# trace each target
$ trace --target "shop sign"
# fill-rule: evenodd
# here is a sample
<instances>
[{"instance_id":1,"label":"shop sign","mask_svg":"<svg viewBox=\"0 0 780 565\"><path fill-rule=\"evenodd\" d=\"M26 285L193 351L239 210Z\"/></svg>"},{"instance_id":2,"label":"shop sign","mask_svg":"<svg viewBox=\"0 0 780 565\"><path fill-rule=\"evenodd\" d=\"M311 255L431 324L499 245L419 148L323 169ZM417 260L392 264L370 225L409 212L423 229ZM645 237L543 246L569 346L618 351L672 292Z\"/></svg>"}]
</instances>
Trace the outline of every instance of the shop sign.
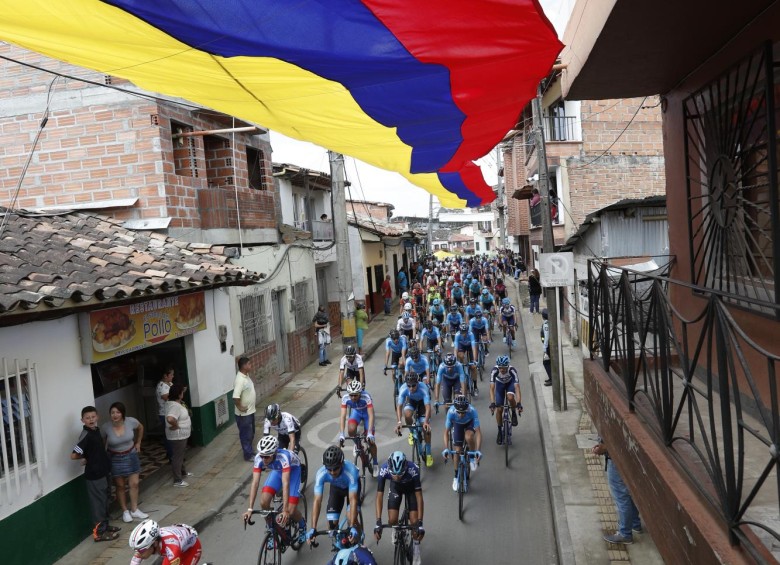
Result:
<instances>
[{"instance_id":1,"label":"shop sign","mask_svg":"<svg viewBox=\"0 0 780 565\"><path fill-rule=\"evenodd\" d=\"M167 341L175 339L206 329L205 310L205 296L203 292L198 293L166 297L114 308L95 311L80 315L79 321L84 362L89 364L109 359Z\"/></svg>"}]
</instances>

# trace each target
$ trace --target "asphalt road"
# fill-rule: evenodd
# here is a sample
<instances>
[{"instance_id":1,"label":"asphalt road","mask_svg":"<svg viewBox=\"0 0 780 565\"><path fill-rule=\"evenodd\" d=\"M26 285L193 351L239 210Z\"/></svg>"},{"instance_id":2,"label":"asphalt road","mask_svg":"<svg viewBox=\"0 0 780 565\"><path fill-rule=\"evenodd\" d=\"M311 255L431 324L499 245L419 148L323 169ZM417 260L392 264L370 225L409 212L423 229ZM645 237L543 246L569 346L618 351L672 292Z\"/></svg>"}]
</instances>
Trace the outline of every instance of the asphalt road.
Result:
<instances>
[{"instance_id":1,"label":"asphalt road","mask_svg":"<svg viewBox=\"0 0 780 565\"><path fill-rule=\"evenodd\" d=\"M445 466L441 458L441 439L444 413L433 416L433 442L434 466L422 470L426 535L422 543L422 560L426 565L471 563L500 564L520 563L536 565L557 564L557 557L543 454L535 404L526 365L515 365L520 375L525 411L514 433L509 465L505 468L503 446L496 445L496 425L488 410L489 398L487 381L480 385L481 396L476 401L483 433L483 460L478 470L472 474L471 488L466 495L464 519L459 522L457 494L451 490L453 471L451 463ZM248 487L238 494L224 510L200 535L208 551L203 558L217 565L255 563L260 542L264 533L261 520L244 532L241 515L247 507ZM374 399L377 417L376 430L380 462L396 449L412 453L405 436L400 438L392 434L396 419L389 409L392 403L390 379L382 375L385 354L379 349L366 366L367 389ZM306 494L310 511L313 497L311 481L324 449L338 437L339 404L335 396L304 426L304 441L311 467L309 487ZM331 557L328 540L320 538L320 547L312 550L305 546L298 553L288 550L283 556L282 563L325 564ZM366 543L380 564L392 563L392 544L386 534L378 545L367 527ZM368 527L375 522L374 500L376 480L370 477L362 514ZM492 363L505 346L496 342L487 361ZM323 511L317 527L324 530L326 523ZM351 459L351 450L345 447L345 454ZM518 362L522 355L515 355L512 362Z\"/></svg>"}]
</instances>

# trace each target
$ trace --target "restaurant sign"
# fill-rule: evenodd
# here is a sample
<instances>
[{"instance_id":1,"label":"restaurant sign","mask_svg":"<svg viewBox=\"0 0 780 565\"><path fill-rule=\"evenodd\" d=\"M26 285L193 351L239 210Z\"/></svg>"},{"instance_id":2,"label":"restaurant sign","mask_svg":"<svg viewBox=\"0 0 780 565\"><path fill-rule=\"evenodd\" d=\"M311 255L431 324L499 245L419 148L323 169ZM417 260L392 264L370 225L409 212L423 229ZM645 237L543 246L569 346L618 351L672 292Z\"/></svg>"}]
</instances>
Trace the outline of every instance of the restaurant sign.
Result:
<instances>
[{"instance_id":1,"label":"restaurant sign","mask_svg":"<svg viewBox=\"0 0 780 565\"><path fill-rule=\"evenodd\" d=\"M198 293L166 297L128 305L81 314L79 319L83 359L86 364L95 363L188 335L206 329L205 310L205 296L203 292Z\"/></svg>"}]
</instances>

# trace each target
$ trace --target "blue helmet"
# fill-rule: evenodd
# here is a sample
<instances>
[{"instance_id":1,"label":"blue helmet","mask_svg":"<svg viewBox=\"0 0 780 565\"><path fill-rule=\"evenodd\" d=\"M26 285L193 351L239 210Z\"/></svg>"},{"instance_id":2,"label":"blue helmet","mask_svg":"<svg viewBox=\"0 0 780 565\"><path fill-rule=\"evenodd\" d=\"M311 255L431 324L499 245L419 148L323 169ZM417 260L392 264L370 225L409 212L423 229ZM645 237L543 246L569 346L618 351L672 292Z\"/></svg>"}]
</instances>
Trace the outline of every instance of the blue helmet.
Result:
<instances>
[{"instance_id":1,"label":"blue helmet","mask_svg":"<svg viewBox=\"0 0 780 565\"><path fill-rule=\"evenodd\" d=\"M511 303L510 299L507 297L506 297L502 299L502 305L507 306L509 306Z\"/></svg>"},{"instance_id":2,"label":"blue helmet","mask_svg":"<svg viewBox=\"0 0 780 565\"><path fill-rule=\"evenodd\" d=\"M510 362L509 357L505 355L502 355L497 357L496 362L496 366L499 367L509 367Z\"/></svg>"},{"instance_id":3,"label":"blue helmet","mask_svg":"<svg viewBox=\"0 0 780 565\"><path fill-rule=\"evenodd\" d=\"M405 454L401 451L394 451L389 457L387 461L388 469L392 475L401 475L404 471L406 467L406 463L407 459Z\"/></svg>"}]
</instances>

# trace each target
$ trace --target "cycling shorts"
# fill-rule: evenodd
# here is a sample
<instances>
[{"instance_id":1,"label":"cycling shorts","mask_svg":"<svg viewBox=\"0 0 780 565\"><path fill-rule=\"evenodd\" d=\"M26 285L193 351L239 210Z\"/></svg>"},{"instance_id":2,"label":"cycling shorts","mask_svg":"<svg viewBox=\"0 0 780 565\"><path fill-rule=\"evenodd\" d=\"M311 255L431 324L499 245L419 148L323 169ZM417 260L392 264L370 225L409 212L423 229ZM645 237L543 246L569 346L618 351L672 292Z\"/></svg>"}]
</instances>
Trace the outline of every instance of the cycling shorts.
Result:
<instances>
[{"instance_id":1,"label":"cycling shorts","mask_svg":"<svg viewBox=\"0 0 780 565\"><path fill-rule=\"evenodd\" d=\"M329 522L338 523L338 521L345 503L348 499L349 490L344 488L337 487L331 484L326 510L326 517ZM359 502L361 496L360 489L360 482L358 482L358 490L357 497Z\"/></svg>"},{"instance_id":2,"label":"cycling shorts","mask_svg":"<svg viewBox=\"0 0 780 565\"><path fill-rule=\"evenodd\" d=\"M406 506L409 511L413 512L418 510L415 492L414 483L410 481L406 483L398 483L393 480L389 481L388 504L388 510L399 510L404 497L406 497Z\"/></svg>"},{"instance_id":3,"label":"cycling shorts","mask_svg":"<svg viewBox=\"0 0 780 565\"><path fill-rule=\"evenodd\" d=\"M365 431L368 432L369 415L367 409L359 409L353 408L350 414L349 419L349 423L354 423L357 427L362 421ZM372 428L371 433L375 432Z\"/></svg>"},{"instance_id":4,"label":"cycling shorts","mask_svg":"<svg viewBox=\"0 0 780 565\"><path fill-rule=\"evenodd\" d=\"M443 401L448 403L452 401L453 394L460 394L463 392L461 388L461 382L459 378L454 380L443 378L442 377L441 384L442 395Z\"/></svg>"},{"instance_id":5,"label":"cycling shorts","mask_svg":"<svg viewBox=\"0 0 780 565\"><path fill-rule=\"evenodd\" d=\"M279 433L278 436L279 447L283 449L288 449L290 442L290 436L294 436L296 441L296 446L299 446L302 433L300 427L298 430L289 434L285 434Z\"/></svg>"},{"instance_id":6,"label":"cycling shorts","mask_svg":"<svg viewBox=\"0 0 780 565\"><path fill-rule=\"evenodd\" d=\"M407 398L404 405L403 410L406 411L407 409L417 413L417 418L425 418L425 402L422 400L414 400Z\"/></svg>"},{"instance_id":7,"label":"cycling shorts","mask_svg":"<svg viewBox=\"0 0 780 565\"><path fill-rule=\"evenodd\" d=\"M501 319L502 319L502 323L506 323L508 327L515 327L516 325L515 317L514 315L510 316L503 316L502 314Z\"/></svg>"},{"instance_id":8,"label":"cycling shorts","mask_svg":"<svg viewBox=\"0 0 780 565\"><path fill-rule=\"evenodd\" d=\"M466 424L452 423L452 432L453 446L462 446L464 442L465 438L465 431L474 431L474 424L473 420Z\"/></svg>"},{"instance_id":9,"label":"cycling shorts","mask_svg":"<svg viewBox=\"0 0 780 565\"><path fill-rule=\"evenodd\" d=\"M408 329L410 330L403 329L405 330L401 330L401 335L405 335L407 338L412 339L414 335L414 329Z\"/></svg>"},{"instance_id":10,"label":"cycling shorts","mask_svg":"<svg viewBox=\"0 0 780 565\"><path fill-rule=\"evenodd\" d=\"M297 505L299 498L299 490L300 486L301 470L300 466L292 466L289 472L290 476L289 493L289 503L293 505ZM282 471L276 470L272 470L261 491L269 493L273 496L278 492L282 493Z\"/></svg>"},{"instance_id":11,"label":"cycling shorts","mask_svg":"<svg viewBox=\"0 0 780 565\"><path fill-rule=\"evenodd\" d=\"M432 313L432 319L437 320L441 324L445 323L444 322L445 315L444 313L438 314L434 313L433 315Z\"/></svg>"},{"instance_id":12,"label":"cycling shorts","mask_svg":"<svg viewBox=\"0 0 780 565\"><path fill-rule=\"evenodd\" d=\"M463 306L463 298L465 298L461 295L462 296L456 296L458 297L453 296L452 299L457 306L461 307Z\"/></svg>"},{"instance_id":13,"label":"cycling shorts","mask_svg":"<svg viewBox=\"0 0 780 565\"><path fill-rule=\"evenodd\" d=\"M487 326L483 328L471 328L471 331L474 336L478 341L482 336L487 334Z\"/></svg>"},{"instance_id":14,"label":"cycling shorts","mask_svg":"<svg viewBox=\"0 0 780 565\"><path fill-rule=\"evenodd\" d=\"M396 352L391 350L391 365L398 365L401 356L401 352Z\"/></svg>"},{"instance_id":15,"label":"cycling shorts","mask_svg":"<svg viewBox=\"0 0 780 565\"><path fill-rule=\"evenodd\" d=\"M509 381L506 383L496 380L495 385L495 401L496 405L501 406L504 404L504 397L506 392L514 396L516 380L514 377L511 377Z\"/></svg>"}]
</instances>

